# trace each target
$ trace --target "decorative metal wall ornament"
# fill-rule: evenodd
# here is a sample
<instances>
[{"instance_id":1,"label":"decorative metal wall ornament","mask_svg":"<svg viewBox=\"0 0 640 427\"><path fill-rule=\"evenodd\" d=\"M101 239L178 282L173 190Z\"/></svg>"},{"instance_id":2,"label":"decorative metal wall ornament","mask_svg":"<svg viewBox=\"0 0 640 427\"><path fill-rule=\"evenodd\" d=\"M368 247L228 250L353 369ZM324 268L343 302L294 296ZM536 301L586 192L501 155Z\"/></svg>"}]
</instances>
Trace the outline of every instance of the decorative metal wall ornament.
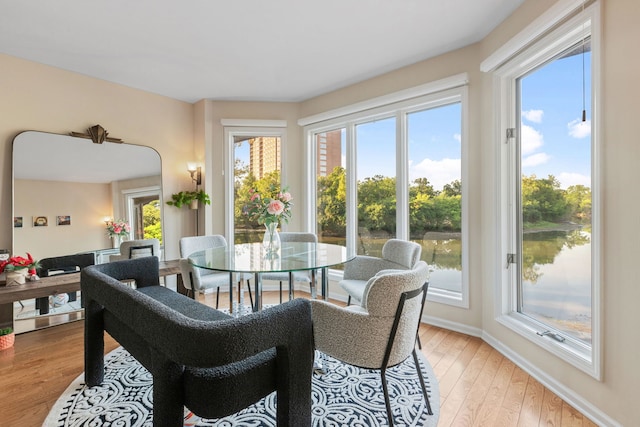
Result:
<instances>
[{"instance_id":1,"label":"decorative metal wall ornament","mask_svg":"<svg viewBox=\"0 0 640 427\"><path fill-rule=\"evenodd\" d=\"M75 137L79 137L83 138L90 139L97 144L101 144L106 141L110 142L119 143L123 143L123 139L117 138L109 137L107 131L100 125L98 124L87 129L87 134L75 132L71 132L70 135Z\"/></svg>"}]
</instances>

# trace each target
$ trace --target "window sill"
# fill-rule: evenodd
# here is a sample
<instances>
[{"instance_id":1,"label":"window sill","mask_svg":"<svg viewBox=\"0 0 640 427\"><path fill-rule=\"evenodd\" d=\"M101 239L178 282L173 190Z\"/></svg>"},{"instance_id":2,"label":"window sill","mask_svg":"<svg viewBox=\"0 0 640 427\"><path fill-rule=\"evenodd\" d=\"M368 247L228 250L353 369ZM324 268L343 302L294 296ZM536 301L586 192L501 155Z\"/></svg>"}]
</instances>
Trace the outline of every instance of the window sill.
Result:
<instances>
[{"instance_id":1,"label":"window sill","mask_svg":"<svg viewBox=\"0 0 640 427\"><path fill-rule=\"evenodd\" d=\"M529 318L518 313L513 312L501 315L495 319L501 324L568 363L586 373L597 380L601 380L600 369L594 362L593 352L593 348L570 337L562 336L566 339L562 342L558 341L549 336L542 336L539 334L548 329Z\"/></svg>"}]
</instances>

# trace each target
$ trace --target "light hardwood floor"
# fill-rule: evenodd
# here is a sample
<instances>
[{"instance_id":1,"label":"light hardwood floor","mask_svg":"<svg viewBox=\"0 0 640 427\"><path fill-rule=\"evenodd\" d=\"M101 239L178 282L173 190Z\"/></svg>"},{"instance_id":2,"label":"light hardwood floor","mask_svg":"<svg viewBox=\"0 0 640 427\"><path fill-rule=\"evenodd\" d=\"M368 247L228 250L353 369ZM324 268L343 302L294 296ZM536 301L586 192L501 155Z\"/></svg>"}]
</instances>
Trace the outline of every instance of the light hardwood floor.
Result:
<instances>
[{"instance_id":1,"label":"light hardwood floor","mask_svg":"<svg viewBox=\"0 0 640 427\"><path fill-rule=\"evenodd\" d=\"M488 426L596 426L592 422L548 390L481 339L423 324L420 329L422 351L432 365L439 383L441 408L439 426ZM18 335L14 348L0 352L0 425L4 427L31 427L41 426L53 404L72 381L83 372L83 322L79 321ZM266 292L264 303L277 302L277 293ZM108 336L105 344L107 353L119 345ZM200 300L207 304L215 306L215 296L210 294ZM296 292L297 297L309 296L301 292ZM221 305L228 298L221 294Z\"/></svg>"}]
</instances>

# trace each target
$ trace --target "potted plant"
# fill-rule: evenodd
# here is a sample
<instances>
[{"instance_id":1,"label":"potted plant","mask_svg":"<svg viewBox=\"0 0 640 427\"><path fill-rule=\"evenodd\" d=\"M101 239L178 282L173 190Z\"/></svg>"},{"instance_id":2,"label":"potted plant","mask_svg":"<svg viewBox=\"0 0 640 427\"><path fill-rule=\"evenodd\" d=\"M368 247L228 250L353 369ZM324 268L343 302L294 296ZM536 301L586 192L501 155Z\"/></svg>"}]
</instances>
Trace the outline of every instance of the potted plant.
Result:
<instances>
[{"instance_id":1,"label":"potted plant","mask_svg":"<svg viewBox=\"0 0 640 427\"><path fill-rule=\"evenodd\" d=\"M13 330L10 326L6 328L0 328L0 351L10 348L14 345L15 339L15 335Z\"/></svg>"},{"instance_id":2,"label":"potted plant","mask_svg":"<svg viewBox=\"0 0 640 427\"><path fill-rule=\"evenodd\" d=\"M202 202L204 204L211 204L210 198L208 194L204 192L201 188L200 190L190 191L182 191L178 193L172 194L172 200L168 201L167 204L175 207L180 208L184 205L188 206L192 209L197 209L198 205L198 202Z\"/></svg>"}]
</instances>

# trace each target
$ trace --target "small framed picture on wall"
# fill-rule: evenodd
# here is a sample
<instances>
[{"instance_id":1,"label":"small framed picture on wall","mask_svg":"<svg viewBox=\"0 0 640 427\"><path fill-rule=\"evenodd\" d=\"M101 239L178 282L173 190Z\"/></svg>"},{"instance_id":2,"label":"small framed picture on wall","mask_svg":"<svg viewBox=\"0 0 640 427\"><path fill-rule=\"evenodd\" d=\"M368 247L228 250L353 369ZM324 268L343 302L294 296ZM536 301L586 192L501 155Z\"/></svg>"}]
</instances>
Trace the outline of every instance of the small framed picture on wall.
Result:
<instances>
[{"instance_id":1,"label":"small framed picture on wall","mask_svg":"<svg viewBox=\"0 0 640 427\"><path fill-rule=\"evenodd\" d=\"M45 216L34 216L33 219L33 226L35 227L39 227L48 226L48 218Z\"/></svg>"},{"instance_id":2,"label":"small framed picture on wall","mask_svg":"<svg viewBox=\"0 0 640 427\"><path fill-rule=\"evenodd\" d=\"M14 228L22 228L23 226L23 217L19 216L18 217L14 217Z\"/></svg>"},{"instance_id":3,"label":"small framed picture on wall","mask_svg":"<svg viewBox=\"0 0 640 427\"><path fill-rule=\"evenodd\" d=\"M61 216L57 216L56 219L56 224L60 226L61 225L71 225L71 219L70 215L63 215Z\"/></svg>"}]
</instances>

